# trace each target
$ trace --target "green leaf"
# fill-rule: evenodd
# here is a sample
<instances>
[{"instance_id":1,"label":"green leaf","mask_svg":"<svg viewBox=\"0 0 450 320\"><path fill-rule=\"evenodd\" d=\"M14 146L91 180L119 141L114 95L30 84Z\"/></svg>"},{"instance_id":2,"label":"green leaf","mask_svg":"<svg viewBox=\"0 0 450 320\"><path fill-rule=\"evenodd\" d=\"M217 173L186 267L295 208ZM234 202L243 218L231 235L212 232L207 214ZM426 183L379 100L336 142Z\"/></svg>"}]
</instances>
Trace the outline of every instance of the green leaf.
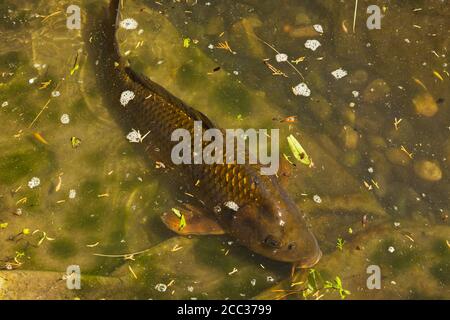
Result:
<instances>
[{"instance_id":1,"label":"green leaf","mask_svg":"<svg viewBox=\"0 0 450 320\"><path fill-rule=\"evenodd\" d=\"M312 162L308 155L297 139L292 135L289 135L287 138L290 149L296 159L301 163L307 166L311 166Z\"/></svg>"},{"instance_id":2,"label":"green leaf","mask_svg":"<svg viewBox=\"0 0 450 320\"><path fill-rule=\"evenodd\" d=\"M189 48L191 41L191 39L189 38L184 38L183 41L183 47L185 48Z\"/></svg>"}]
</instances>

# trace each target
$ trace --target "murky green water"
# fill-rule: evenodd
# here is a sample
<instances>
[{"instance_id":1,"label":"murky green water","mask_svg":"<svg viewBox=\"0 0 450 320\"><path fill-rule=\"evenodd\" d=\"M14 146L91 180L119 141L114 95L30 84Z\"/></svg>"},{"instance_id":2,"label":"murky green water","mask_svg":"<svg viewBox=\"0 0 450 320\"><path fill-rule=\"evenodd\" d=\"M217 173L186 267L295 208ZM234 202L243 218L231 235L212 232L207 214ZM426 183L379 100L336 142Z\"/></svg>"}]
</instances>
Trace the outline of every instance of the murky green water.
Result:
<instances>
[{"instance_id":1,"label":"murky green water","mask_svg":"<svg viewBox=\"0 0 450 320\"><path fill-rule=\"evenodd\" d=\"M134 69L144 73L182 99L202 111L223 128L280 128L282 153L290 154L285 137L293 133L314 161L313 169L297 164L289 179L288 191L306 213L325 255L312 271L301 271L291 279L290 266L254 255L227 237L179 237L164 228L158 216L177 204L185 196L171 191L178 182L170 180L127 139L104 105L86 54L84 30L67 30L65 10L71 4L79 5L85 22L87 5L96 1L0 1L0 125L0 298L165 299L247 299L251 298L340 299L339 289L323 288L338 276L350 299L381 299L450 298L450 268L449 187L450 129L448 56L450 7L447 1L410 1L406 4L359 1L354 32L354 1L204 1L125 1L123 17L137 20L136 30L119 30L121 52L129 58ZM68 290L63 277L69 265L79 265L82 273L82 290ZM366 8L373 3L379 5L384 15L380 30L366 29ZM381 271L381 290L367 288L368 266L377 264ZM293 95L292 88L304 81L312 92L309 97ZM276 52L266 44L287 55L293 66L275 60ZM314 51L305 47L306 40L318 40L322 45ZM341 67L348 75L338 80L331 73ZM289 116L298 116L295 123L279 122ZM315 286L311 278L320 274L322 280ZM40 184L32 189L28 185L38 177ZM319 23L324 33L313 28ZM82 142L74 147L74 137ZM273 75L275 69L285 75ZM311 291L303 291L309 282Z\"/></svg>"}]
</instances>

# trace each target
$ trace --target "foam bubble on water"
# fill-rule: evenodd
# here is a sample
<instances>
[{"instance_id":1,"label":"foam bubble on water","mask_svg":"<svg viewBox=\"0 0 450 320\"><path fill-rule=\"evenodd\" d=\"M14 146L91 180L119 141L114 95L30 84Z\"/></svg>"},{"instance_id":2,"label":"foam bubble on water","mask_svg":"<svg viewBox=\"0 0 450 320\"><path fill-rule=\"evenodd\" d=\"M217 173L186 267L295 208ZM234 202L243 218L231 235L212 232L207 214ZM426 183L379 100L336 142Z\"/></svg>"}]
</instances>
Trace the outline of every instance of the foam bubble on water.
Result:
<instances>
[{"instance_id":1,"label":"foam bubble on water","mask_svg":"<svg viewBox=\"0 0 450 320\"><path fill-rule=\"evenodd\" d=\"M70 122L70 118L68 114L63 114L60 119L61 123L64 124L68 124Z\"/></svg>"},{"instance_id":2,"label":"foam bubble on water","mask_svg":"<svg viewBox=\"0 0 450 320\"><path fill-rule=\"evenodd\" d=\"M320 45L321 47L321 43L317 40L307 40L305 43L305 47L313 51L315 51Z\"/></svg>"},{"instance_id":3,"label":"foam bubble on water","mask_svg":"<svg viewBox=\"0 0 450 320\"><path fill-rule=\"evenodd\" d=\"M348 73L347 71L341 68L340 68L336 70L331 73L336 79L340 79L346 76Z\"/></svg>"},{"instance_id":4,"label":"foam bubble on water","mask_svg":"<svg viewBox=\"0 0 450 320\"><path fill-rule=\"evenodd\" d=\"M318 195L314 195L313 197L313 201L319 204L323 201L322 200L320 196Z\"/></svg>"},{"instance_id":5,"label":"foam bubble on water","mask_svg":"<svg viewBox=\"0 0 450 320\"><path fill-rule=\"evenodd\" d=\"M160 283L156 285L155 288L157 291L161 292L165 292L167 289L167 285L162 283Z\"/></svg>"},{"instance_id":6,"label":"foam bubble on water","mask_svg":"<svg viewBox=\"0 0 450 320\"><path fill-rule=\"evenodd\" d=\"M59 97L61 95L59 91L56 90L52 92L51 95L53 97Z\"/></svg>"},{"instance_id":7,"label":"foam bubble on water","mask_svg":"<svg viewBox=\"0 0 450 320\"><path fill-rule=\"evenodd\" d=\"M292 90L295 95L299 95L307 97L310 96L311 92L311 91L305 83L301 83L297 85L298 86L292 88Z\"/></svg>"},{"instance_id":8,"label":"foam bubble on water","mask_svg":"<svg viewBox=\"0 0 450 320\"><path fill-rule=\"evenodd\" d=\"M127 90L121 93L120 101L121 105L126 106L129 102L135 98L135 95L133 91Z\"/></svg>"},{"instance_id":9,"label":"foam bubble on water","mask_svg":"<svg viewBox=\"0 0 450 320\"><path fill-rule=\"evenodd\" d=\"M120 27L121 27L127 30L133 30L137 28L138 26L138 22L135 20L131 18L126 18L120 22Z\"/></svg>"},{"instance_id":10,"label":"foam bubble on water","mask_svg":"<svg viewBox=\"0 0 450 320\"><path fill-rule=\"evenodd\" d=\"M37 177L33 177L28 183L29 188L33 189L34 188L40 185L40 179Z\"/></svg>"}]
</instances>

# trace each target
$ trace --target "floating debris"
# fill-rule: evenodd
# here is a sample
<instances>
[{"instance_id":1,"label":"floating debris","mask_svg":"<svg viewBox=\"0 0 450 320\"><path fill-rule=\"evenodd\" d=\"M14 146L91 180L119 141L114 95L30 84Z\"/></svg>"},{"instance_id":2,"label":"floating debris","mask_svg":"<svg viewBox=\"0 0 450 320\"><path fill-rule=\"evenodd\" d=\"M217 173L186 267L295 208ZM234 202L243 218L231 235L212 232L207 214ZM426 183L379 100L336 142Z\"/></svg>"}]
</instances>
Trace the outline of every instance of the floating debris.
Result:
<instances>
[{"instance_id":1,"label":"floating debris","mask_svg":"<svg viewBox=\"0 0 450 320\"><path fill-rule=\"evenodd\" d=\"M133 91L127 90L121 93L120 102L122 106L126 106L129 102L135 98L135 93Z\"/></svg>"},{"instance_id":2,"label":"floating debris","mask_svg":"<svg viewBox=\"0 0 450 320\"><path fill-rule=\"evenodd\" d=\"M330 73L337 79L340 79L348 75L347 71L341 68L338 69Z\"/></svg>"},{"instance_id":3,"label":"floating debris","mask_svg":"<svg viewBox=\"0 0 450 320\"><path fill-rule=\"evenodd\" d=\"M272 75L277 76L277 75L281 75L287 78L288 76L283 72L272 65L266 60L263 60L264 64L272 71Z\"/></svg>"},{"instance_id":4,"label":"floating debris","mask_svg":"<svg viewBox=\"0 0 450 320\"><path fill-rule=\"evenodd\" d=\"M127 30L133 30L137 28L138 26L138 22L132 18L126 18L120 22L120 27L121 27Z\"/></svg>"},{"instance_id":5,"label":"floating debris","mask_svg":"<svg viewBox=\"0 0 450 320\"><path fill-rule=\"evenodd\" d=\"M78 138L74 136L72 137L71 138L71 142L72 148L77 148L81 143L81 139Z\"/></svg>"},{"instance_id":6,"label":"floating debris","mask_svg":"<svg viewBox=\"0 0 450 320\"><path fill-rule=\"evenodd\" d=\"M29 188L33 189L34 188L40 185L40 179L37 177L33 177L28 183Z\"/></svg>"},{"instance_id":7,"label":"floating debris","mask_svg":"<svg viewBox=\"0 0 450 320\"><path fill-rule=\"evenodd\" d=\"M171 208L172 212L180 219L178 230L180 231L186 226L186 222L184 214L181 213L180 210L179 210L175 208Z\"/></svg>"},{"instance_id":8,"label":"floating debris","mask_svg":"<svg viewBox=\"0 0 450 320\"><path fill-rule=\"evenodd\" d=\"M304 61L306 57L302 56L296 59L291 61L293 63L297 64Z\"/></svg>"},{"instance_id":9,"label":"floating debris","mask_svg":"<svg viewBox=\"0 0 450 320\"><path fill-rule=\"evenodd\" d=\"M293 93L298 96L299 95L307 97L311 95L311 91L305 83L301 83L296 86L292 88Z\"/></svg>"},{"instance_id":10,"label":"floating debris","mask_svg":"<svg viewBox=\"0 0 450 320\"><path fill-rule=\"evenodd\" d=\"M399 125L403 119L399 119L395 117L394 122L394 123L395 130L398 130L399 126Z\"/></svg>"},{"instance_id":11,"label":"floating debris","mask_svg":"<svg viewBox=\"0 0 450 320\"><path fill-rule=\"evenodd\" d=\"M236 54L237 53L233 51L229 45L228 41L224 41L226 42L219 42L218 45L215 46L215 48L221 49L231 52L232 54Z\"/></svg>"},{"instance_id":12,"label":"floating debris","mask_svg":"<svg viewBox=\"0 0 450 320\"><path fill-rule=\"evenodd\" d=\"M183 47L185 48L189 48L191 43L191 39L189 38L184 38L183 41Z\"/></svg>"},{"instance_id":13,"label":"floating debris","mask_svg":"<svg viewBox=\"0 0 450 320\"><path fill-rule=\"evenodd\" d=\"M70 120L70 118L68 114L63 114L60 119L61 123L64 124L69 124Z\"/></svg>"},{"instance_id":14,"label":"floating debris","mask_svg":"<svg viewBox=\"0 0 450 320\"><path fill-rule=\"evenodd\" d=\"M33 136L40 142L44 144L48 145L48 142L43 138L41 134L36 132L37 133L33 133Z\"/></svg>"},{"instance_id":15,"label":"floating debris","mask_svg":"<svg viewBox=\"0 0 450 320\"><path fill-rule=\"evenodd\" d=\"M339 238L337 239L336 248L339 249L341 251L342 251L345 243L345 240L341 239L343 238Z\"/></svg>"},{"instance_id":16,"label":"floating debris","mask_svg":"<svg viewBox=\"0 0 450 320\"><path fill-rule=\"evenodd\" d=\"M307 40L305 43L305 47L313 51L317 51L315 50L322 45L321 44L318 40L313 39L315 40Z\"/></svg>"},{"instance_id":17,"label":"floating debris","mask_svg":"<svg viewBox=\"0 0 450 320\"><path fill-rule=\"evenodd\" d=\"M305 165L310 167L312 166L312 162L308 155L297 139L291 134L287 138L290 149L296 159L301 163Z\"/></svg>"},{"instance_id":18,"label":"floating debris","mask_svg":"<svg viewBox=\"0 0 450 320\"><path fill-rule=\"evenodd\" d=\"M232 271L228 273L228 275L232 275L238 272L238 269L237 268L233 268L233 270Z\"/></svg>"}]
</instances>

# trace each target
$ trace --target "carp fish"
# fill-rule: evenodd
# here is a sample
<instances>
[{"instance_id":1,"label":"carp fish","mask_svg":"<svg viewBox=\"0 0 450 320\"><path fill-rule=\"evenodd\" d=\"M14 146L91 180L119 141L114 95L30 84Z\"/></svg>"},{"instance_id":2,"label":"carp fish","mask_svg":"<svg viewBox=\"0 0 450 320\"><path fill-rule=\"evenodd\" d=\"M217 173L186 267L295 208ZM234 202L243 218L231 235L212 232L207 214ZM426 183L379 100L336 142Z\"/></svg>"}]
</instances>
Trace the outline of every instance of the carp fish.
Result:
<instances>
[{"instance_id":1,"label":"carp fish","mask_svg":"<svg viewBox=\"0 0 450 320\"><path fill-rule=\"evenodd\" d=\"M161 216L163 222L168 228L181 235L194 235L227 234L252 251L273 260L292 263L296 266L303 268L311 267L318 262L322 254L316 239L307 223L303 214L283 188L277 176L261 175L258 165L227 163L223 164L177 164L175 169L183 173L179 175L188 191L198 199L199 204L191 204L182 206L175 210L182 214L186 222L184 227L180 228L179 217L170 211ZM171 164L171 150L177 142L171 141L171 133L182 127L193 134L194 122L201 121L203 130L218 128L206 115L188 105L162 87L145 76L134 71L127 60L120 55L116 34L120 19L120 0L111 0L109 6L100 17L96 17L88 34L89 57L93 62L97 80L105 93L105 100L112 112L128 127L149 134L142 142L144 152L155 154L161 163Z\"/></svg>"}]
</instances>

